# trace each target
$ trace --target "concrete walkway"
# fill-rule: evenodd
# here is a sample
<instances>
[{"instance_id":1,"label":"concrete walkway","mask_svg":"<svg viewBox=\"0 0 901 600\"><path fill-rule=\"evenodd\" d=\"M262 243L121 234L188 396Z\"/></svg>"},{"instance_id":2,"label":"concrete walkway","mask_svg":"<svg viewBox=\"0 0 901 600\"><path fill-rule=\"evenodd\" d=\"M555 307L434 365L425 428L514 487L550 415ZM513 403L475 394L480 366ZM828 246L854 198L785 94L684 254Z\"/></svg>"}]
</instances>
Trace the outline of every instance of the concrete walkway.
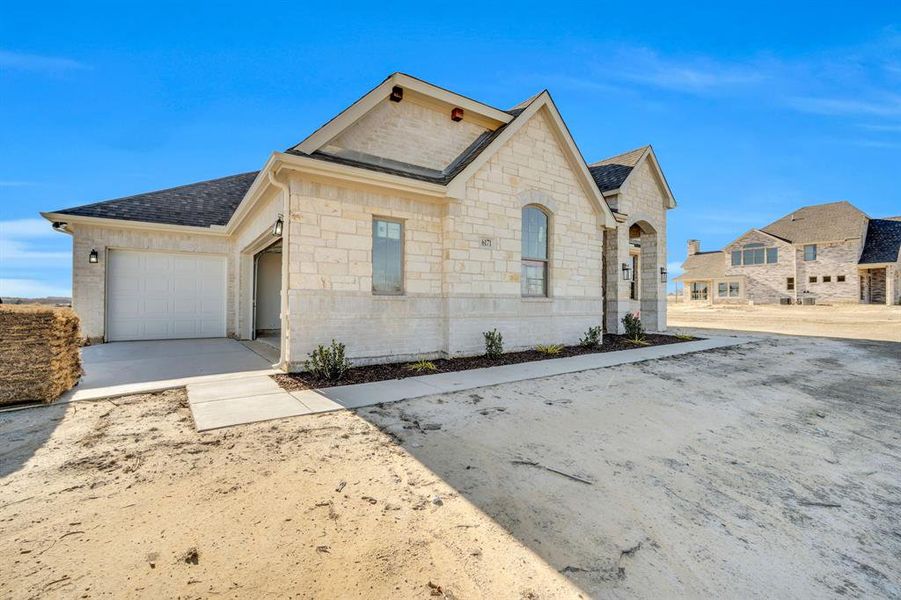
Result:
<instances>
[{"instance_id":1,"label":"concrete walkway","mask_svg":"<svg viewBox=\"0 0 901 600\"><path fill-rule=\"evenodd\" d=\"M723 337L719 336L697 341L556 359L368 383L294 392L284 391L269 375L257 375L224 381L187 384L187 394L197 429L201 431L286 417L313 414L360 407L470 389L649 360L742 344L752 340L744 337Z\"/></svg>"},{"instance_id":2,"label":"concrete walkway","mask_svg":"<svg viewBox=\"0 0 901 600\"><path fill-rule=\"evenodd\" d=\"M85 374L79 384L56 401L61 403L151 392L180 387L197 382L241 379L250 375L266 375L277 372L267 360L235 340L220 338L105 343L82 348L82 360Z\"/></svg>"}]
</instances>

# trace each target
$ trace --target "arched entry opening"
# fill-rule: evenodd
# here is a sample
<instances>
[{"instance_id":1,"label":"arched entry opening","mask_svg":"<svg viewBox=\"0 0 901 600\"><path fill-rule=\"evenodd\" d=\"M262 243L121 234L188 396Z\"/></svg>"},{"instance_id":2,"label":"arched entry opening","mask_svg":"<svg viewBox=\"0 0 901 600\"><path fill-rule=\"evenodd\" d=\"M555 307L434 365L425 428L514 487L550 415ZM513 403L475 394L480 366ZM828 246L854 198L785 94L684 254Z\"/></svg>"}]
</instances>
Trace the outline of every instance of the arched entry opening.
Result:
<instances>
[{"instance_id":1,"label":"arched entry opening","mask_svg":"<svg viewBox=\"0 0 901 600\"><path fill-rule=\"evenodd\" d=\"M633 276L629 286L629 312L638 313L645 328L651 331L659 331L659 316L661 292L662 286L659 259L657 230L647 221L639 220L628 226L628 262Z\"/></svg>"}]
</instances>

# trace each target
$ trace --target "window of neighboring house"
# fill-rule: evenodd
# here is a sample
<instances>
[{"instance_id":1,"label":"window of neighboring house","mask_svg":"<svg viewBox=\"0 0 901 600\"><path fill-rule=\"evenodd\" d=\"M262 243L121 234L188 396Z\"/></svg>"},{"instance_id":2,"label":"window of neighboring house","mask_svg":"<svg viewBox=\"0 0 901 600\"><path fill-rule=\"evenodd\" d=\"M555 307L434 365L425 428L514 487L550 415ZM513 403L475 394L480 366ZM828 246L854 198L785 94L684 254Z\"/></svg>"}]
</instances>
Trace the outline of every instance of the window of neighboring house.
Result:
<instances>
[{"instance_id":1,"label":"window of neighboring house","mask_svg":"<svg viewBox=\"0 0 901 600\"><path fill-rule=\"evenodd\" d=\"M765 260L765 249L761 243L753 243L752 244L748 244L743 247L742 255L743 265L749 265L764 264Z\"/></svg>"},{"instance_id":2,"label":"window of neighboring house","mask_svg":"<svg viewBox=\"0 0 901 600\"><path fill-rule=\"evenodd\" d=\"M731 262L732 266L740 266L742 263L742 254L741 250L734 250L731 254Z\"/></svg>"},{"instance_id":3,"label":"window of neighboring house","mask_svg":"<svg viewBox=\"0 0 901 600\"><path fill-rule=\"evenodd\" d=\"M817 276L810 276L809 279L809 283L817 283L818 279Z\"/></svg>"},{"instance_id":4,"label":"window of neighboring house","mask_svg":"<svg viewBox=\"0 0 901 600\"><path fill-rule=\"evenodd\" d=\"M837 282L845 282L846 280L846 276L844 275L838 275L836 278Z\"/></svg>"},{"instance_id":5,"label":"window of neighboring house","mask_svg":"<svg viewBox=\"0 0 901 600\"><path fill-rule=\"evenodd\" d=\"M809 244L804 246L804 261L815 261L817 257L817 244Z\"/></svg>"},{"instance_id":6,"label":"window of neighboring house","mask_svg":"<svg viewBox=\"0 0 901 600\"><path fill-rule=\"evenodd\" d=\"M630 283L630 300L638 300L638 280L637 282L638 274L638 255L631 255L632 271L632 279Z\"/></svg>"},{"instance_id":7,"label":"window of neighboring house","mask_svg":"<svg viewBox=\"0 0 901 600\"><path fill-rule=\"evenodd\" d=\"M522 211L522 240L521 293L523 297L547 297L548 283L548 234L549 218L547 213L535 206L525 206Z\"/></svg>"},{"instance_id":8,"label":"window of neighboring house","mask_svg":"<svg viewBox=\"0 0 901 600\"><path fill-rule=\"evenodd\" d=\"M766 264L773 264L778 262L778 248L774 247L767 247L766 250Z\"/></svg>"},{"instance_id":9,"label":"window of neighboring house","mask_svg":"<svg viewBox=\"0 0 901 600\"><path fill-rule=\"evenodd\" d=\"M373 219L372 256L372 290L375 294L398 295L403 293L403 226L401 222L382 219Z\"/></svg>"},{"instance_id":10,"label":"window of neighboring house","mask_svg":"<svg viewBox=\"0 0 901 600\"><path fill-rule=\"evenodd\" d=\"M826 275L828 276L822 276L822 281L825 283L831 282L831 276Z\"/></svg>"},{"instance_id":11,"label":"window of neighboring house","mask_svg":"<svg viewBox=\"0 0 901 600\"><path fill-rule=\"evenodd\" d=\"M722 298L729 297L738 297L740 292L740 284L736 281L732 281L728 282L719 282L717 288L717 295Z\"/></svg>"},{"instance_id":12,"label":"window of neighboring house","mask_svg":"<svg viewBox=\"0 0 901 600\"><path fill-rule=\"evenodd\" d=\"M795 288L795 278L793 277L788 277L786 280L786 290L789 291L793 291Z\"/></svg>"},{"instance_id":13,"label":"window of neighboring house","mask_svg":"<svg viewBox=\"0 0 901 600\"><path fill-rule=\"evenodd\" d=\"M707 300L708 296L708 288L707 283L703 282L692 282L691 287L691 300Z\"/></svg>"}]
</instances>

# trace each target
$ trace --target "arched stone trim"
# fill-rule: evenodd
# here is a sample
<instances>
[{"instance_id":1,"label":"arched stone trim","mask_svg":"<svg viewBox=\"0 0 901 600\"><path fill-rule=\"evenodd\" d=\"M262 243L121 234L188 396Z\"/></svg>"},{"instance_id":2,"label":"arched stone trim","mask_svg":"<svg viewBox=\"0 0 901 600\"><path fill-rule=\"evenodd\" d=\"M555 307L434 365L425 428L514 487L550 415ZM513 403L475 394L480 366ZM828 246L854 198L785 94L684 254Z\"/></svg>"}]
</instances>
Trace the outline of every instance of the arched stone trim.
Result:
<instances>
[{"instance_id":1,"label":"arched stone trim","mask_svg":"<svg viewBox=\"0 0 901 600\"><path fill-rule=\"evenodd\" d=\"M534 205L542 208L551 216L558 213L558 203L551 195L539 190L527 190L519 193L517 196L519 203L521 209L530 205Z\"/></svg>"}]
</instances>

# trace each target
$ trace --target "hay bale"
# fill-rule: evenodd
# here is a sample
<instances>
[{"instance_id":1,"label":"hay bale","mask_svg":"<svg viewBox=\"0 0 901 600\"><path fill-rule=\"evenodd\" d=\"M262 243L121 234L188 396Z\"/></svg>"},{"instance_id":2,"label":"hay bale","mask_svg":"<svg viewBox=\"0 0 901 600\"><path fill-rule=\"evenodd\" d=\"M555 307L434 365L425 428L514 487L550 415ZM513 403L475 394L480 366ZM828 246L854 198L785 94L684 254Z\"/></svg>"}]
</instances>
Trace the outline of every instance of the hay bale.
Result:
<instances>
[{"instance_id":1,"label":"hay bale","mask_svg":"<svg viewBox=\"0 0 901 600\"><path fill-rule=\"evenodd\" d=\"M36 401L50 403L77 383L82 374L80 351L82 341L78 316L70 309L36 305L0 305L0 405Z\"/></svg>"}]
</instances>

